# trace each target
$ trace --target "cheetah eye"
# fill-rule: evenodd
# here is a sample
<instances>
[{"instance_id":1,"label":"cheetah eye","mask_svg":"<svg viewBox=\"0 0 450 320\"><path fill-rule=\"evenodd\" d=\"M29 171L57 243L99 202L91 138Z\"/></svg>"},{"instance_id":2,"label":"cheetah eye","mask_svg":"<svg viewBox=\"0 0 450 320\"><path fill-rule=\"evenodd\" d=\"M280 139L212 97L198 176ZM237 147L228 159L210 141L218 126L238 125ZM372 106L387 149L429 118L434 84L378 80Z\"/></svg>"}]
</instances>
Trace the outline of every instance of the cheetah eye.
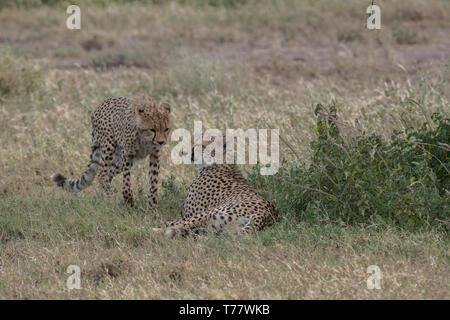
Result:
<instances>
[{"instance_id":1,"label":"cheetah eye","mask_svg":"<svg viewBox=\"0 0 450 320\"><path fill-rule=\"evenodd\" d=\"M164 131L166 134L169 130L169 128L166 128Z\"/></svg>"},{"instance_id":2,"label":"cheetah eye","mask_svg":"<svg viewBox=\"0 0 450 320\"><path fill-rule=\"evenodd\" d=\"M154 134L156 133L155 129L150 129L148 130Z\"/></svg>"}]
</instances>

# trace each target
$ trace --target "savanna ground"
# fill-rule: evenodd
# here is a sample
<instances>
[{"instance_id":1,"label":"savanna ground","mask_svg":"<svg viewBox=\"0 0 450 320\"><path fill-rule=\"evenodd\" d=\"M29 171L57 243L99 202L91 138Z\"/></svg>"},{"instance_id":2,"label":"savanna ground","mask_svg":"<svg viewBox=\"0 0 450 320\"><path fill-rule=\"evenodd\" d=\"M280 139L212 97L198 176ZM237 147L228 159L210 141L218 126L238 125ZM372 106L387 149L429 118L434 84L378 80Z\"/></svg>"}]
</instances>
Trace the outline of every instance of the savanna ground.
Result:
<instances>
[{"instance_id":1,"label":"savanna ground","mask_svg":"<svg viewBox=\"0 0 450 320\"><path fill-rule=\"evenodd\" d=\"M370 1L137 1L125 4L121 1L81 1L82 29L77 31L65 29L66 5L56 4L24 6L21 1L0 1L0 298L5 299L303 299L331 298L382 299L450 299L449 244L447 234L434 228L411 232L388 226L307 223L281 210L281 220L271 229L244 238L220 237L185 238L168 240L150 230L168 219L179 217L188 184L195 174L195 167L186 165L174 166L169 159L170 146L166 148L162 168L159 215L150 215L143 210L147 187L146 166L141 163L133 170L133 188L139 205L131 210L123 205L120 192L111 200L103 196L97 183L77 195L65 193L52 184L49 178L54 171L78 178L88 161L90 149L90 114L99 103L109 96L132 96L144 92L171 103L174 128L193 129L193 120L202 120L205 128L279 128L284 142L280 146L282 156L288 161L307 160L311 152L308 144L317 136L314 109L315 104L337 101L339 120L389 139L392 131L407 123L419 124L435 111L449 116L450 2L436 0L382 1L382 30L370 31L365 28L365 10ZM367 290L368 265L378 265L383 273L382 290ZM81 267L81 290L66 289L67 268L70 264ZM270 190L259 188L254 188L277 204ZM121 179L116 178L113 185L120 191ZM420 108L408 99L420 100Z\"/></svg>"}]
</instances>

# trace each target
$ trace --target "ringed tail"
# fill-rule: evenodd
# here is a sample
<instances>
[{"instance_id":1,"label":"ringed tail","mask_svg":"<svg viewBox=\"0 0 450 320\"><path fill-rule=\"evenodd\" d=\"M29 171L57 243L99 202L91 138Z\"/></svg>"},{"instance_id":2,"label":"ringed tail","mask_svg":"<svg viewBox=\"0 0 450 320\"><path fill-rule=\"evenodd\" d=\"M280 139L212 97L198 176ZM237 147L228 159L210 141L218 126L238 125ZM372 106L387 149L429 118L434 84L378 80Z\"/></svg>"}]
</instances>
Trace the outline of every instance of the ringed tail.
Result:
<instances>
[{"instance_id":1,"label":"ringed tail","mask_svg":"<svg viewBox=\"0 0 450 320\"><path fill-rule=\"evenodd\" d=\"M56 173L51 176L51 180L55 182L59 187L68 192L75 193L80 191L86 188L91 185L96 175L98 170L102 167L102 161L103 163L101 152L100 145L94 142L92 146L91 158L87 166L87 169L82 175L79 179L71 179L67 178L60 173Z\"/></svg>"}]
</instances>

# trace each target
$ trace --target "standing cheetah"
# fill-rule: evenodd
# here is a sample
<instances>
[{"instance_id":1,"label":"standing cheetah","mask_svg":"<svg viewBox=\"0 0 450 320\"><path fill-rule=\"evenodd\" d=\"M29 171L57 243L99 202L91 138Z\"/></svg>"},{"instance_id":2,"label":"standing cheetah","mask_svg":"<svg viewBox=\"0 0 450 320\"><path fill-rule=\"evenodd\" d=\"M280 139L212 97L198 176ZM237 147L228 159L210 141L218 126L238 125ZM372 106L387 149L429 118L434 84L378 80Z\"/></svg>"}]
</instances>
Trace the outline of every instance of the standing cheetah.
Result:
<instances>
[{"instance_id":1,"label":"standing cheetah","mask_svg":"<svg viewBox=\"0 0 450 320\"><path fill-rule=\"evenodd\" d=\"M213 162L208 165L202 164L198 165L198 173L190 185L187 198L184 204L184 219L167 223L164 235L172 239L177 233L185 233L191 230L199 230L211 227L218 233L225 231L241 235L252 229L258 231L272 224L278 217L278 213L273 204L254 192L235 164L217 164ZM194 161L194 148L193 146L191 160ZM202 143L203 150L209 144ZM154 228L158 232L162 232L162 229ZM225 155L226 144L225 142L223 154Z\"/></svg>"},{"instance_id":2,"label":"standing cheetah","mask_svg":"<svg viewBox=\"0 0 450 320\"><path fill-rule=\"evenodd\" d=\"M100 168L100 182L103 189L107 194L111 195L111 180L119 173L123 172L123 196L127 204L134 205L130 182L130 175L131 169L134 164L150 155L149 170L149 181L150 185L148 203L149 209L154 208L157 204L158 177L160 166L161 147L167 142L171 124L169 119L170 111L170 105L166 103L157 104L156 100L146 94L131 100L123 97L115 97L105 100L94 112L92 116L92 147L91 158L88 164L87 169L79 179L69 179L58 173L52 175L51 179L60 187L69 192L78 192L90 186Z\"/></svg>"}]
</instances>

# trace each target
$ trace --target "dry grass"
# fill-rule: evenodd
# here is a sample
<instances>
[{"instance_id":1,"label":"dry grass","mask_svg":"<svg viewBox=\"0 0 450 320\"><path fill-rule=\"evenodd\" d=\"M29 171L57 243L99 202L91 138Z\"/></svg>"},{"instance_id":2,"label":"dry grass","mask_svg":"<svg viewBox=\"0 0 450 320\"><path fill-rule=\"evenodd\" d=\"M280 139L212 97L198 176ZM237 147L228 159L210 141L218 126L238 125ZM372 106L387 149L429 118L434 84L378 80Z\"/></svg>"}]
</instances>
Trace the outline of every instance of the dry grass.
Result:
<instances>
[{"instance_id":1,"label":"dry grass","mask_svg":"<svg viewBox=\"0 0 450 320\"><path fill-rule=\"evenodd\" d=\"M178 4L91 7L83 12L82 31L65 30L65 11L62 7L12 8L0 10L0 114L0 298L249 298L297 299L334 298L392 298L449 299L449 239L433 232L418 234L358 227L314 226L298 223L286 217L271 230L245 239L219 238L165 240L150 232L152 226L179 215L186 187L195 172L190 166L175 166L168 160L161 165L164 179L159 217L148 216L138 208L130 210L122 206L120 194L112 200L104 199L96 184L79 195L68 195L55 188L48 178L55 171L78 176L88 161L91 111L105 98L114 95L132 96L137 93L148 92L173 104L174 127L192 129L194 120L202 120L205 127L230 128L265 128L266 122L277 128L305 159L309 153L308 145L315 133L313 105L335 99L341 105L340 119L388 137L391 130L406 123L419 123L425 119L424 111L406 100L411 97L421 102L426 114L437 110L449 116L449 53L450 6L447 2L433 0L391 1L382 6L383 30L372 33L363 28L365 5L358 1L286 1L276 5L263 1L239 8L186 6ZM66 269L69 264L80 265L82 272L82 289L69 291L65 288ZM134 170L133 185L140 204L144 204L147 179L142 163ZM368 290L366 268L373 264L379 265L384 275L382 290ZM288 160L296 159L291 150L282 144L282 152ZM115 179L115 187L120 188L120 179ZM165 149L167 160L170 148Z\"/></svg>"},{"instance_id":2,"label":"dry grass","mask_svg":"<svg viewBox=\"0 0 450 320\"><path fill-rule=\"evenodd\" d=\"M439 244L443 240L430 235L403 235L390 231L373 235L367 230L345 231L340 235L332 233L327 236L320 236L313 230L291 230L290 239L280 239L266 243L270 237L264 236L248 239L202 239L197 241L183 240L170 241L149 235L137 247L117 240L112 248L106 248L97 241L50 241L44 246L35 242L7 243L1 255L6 259L2 266L0 295L4 298L36 298L145 299L344 299L352 298L365 299L392 299L407 298L430 299L448 299L448 267ZM383 273L382 290L368 290L366 286L366 267L373 264L379 265ZM67 265L78 264L82 271L81 290L69 290L65 288Z\"/></svg>"}]
</instances>

